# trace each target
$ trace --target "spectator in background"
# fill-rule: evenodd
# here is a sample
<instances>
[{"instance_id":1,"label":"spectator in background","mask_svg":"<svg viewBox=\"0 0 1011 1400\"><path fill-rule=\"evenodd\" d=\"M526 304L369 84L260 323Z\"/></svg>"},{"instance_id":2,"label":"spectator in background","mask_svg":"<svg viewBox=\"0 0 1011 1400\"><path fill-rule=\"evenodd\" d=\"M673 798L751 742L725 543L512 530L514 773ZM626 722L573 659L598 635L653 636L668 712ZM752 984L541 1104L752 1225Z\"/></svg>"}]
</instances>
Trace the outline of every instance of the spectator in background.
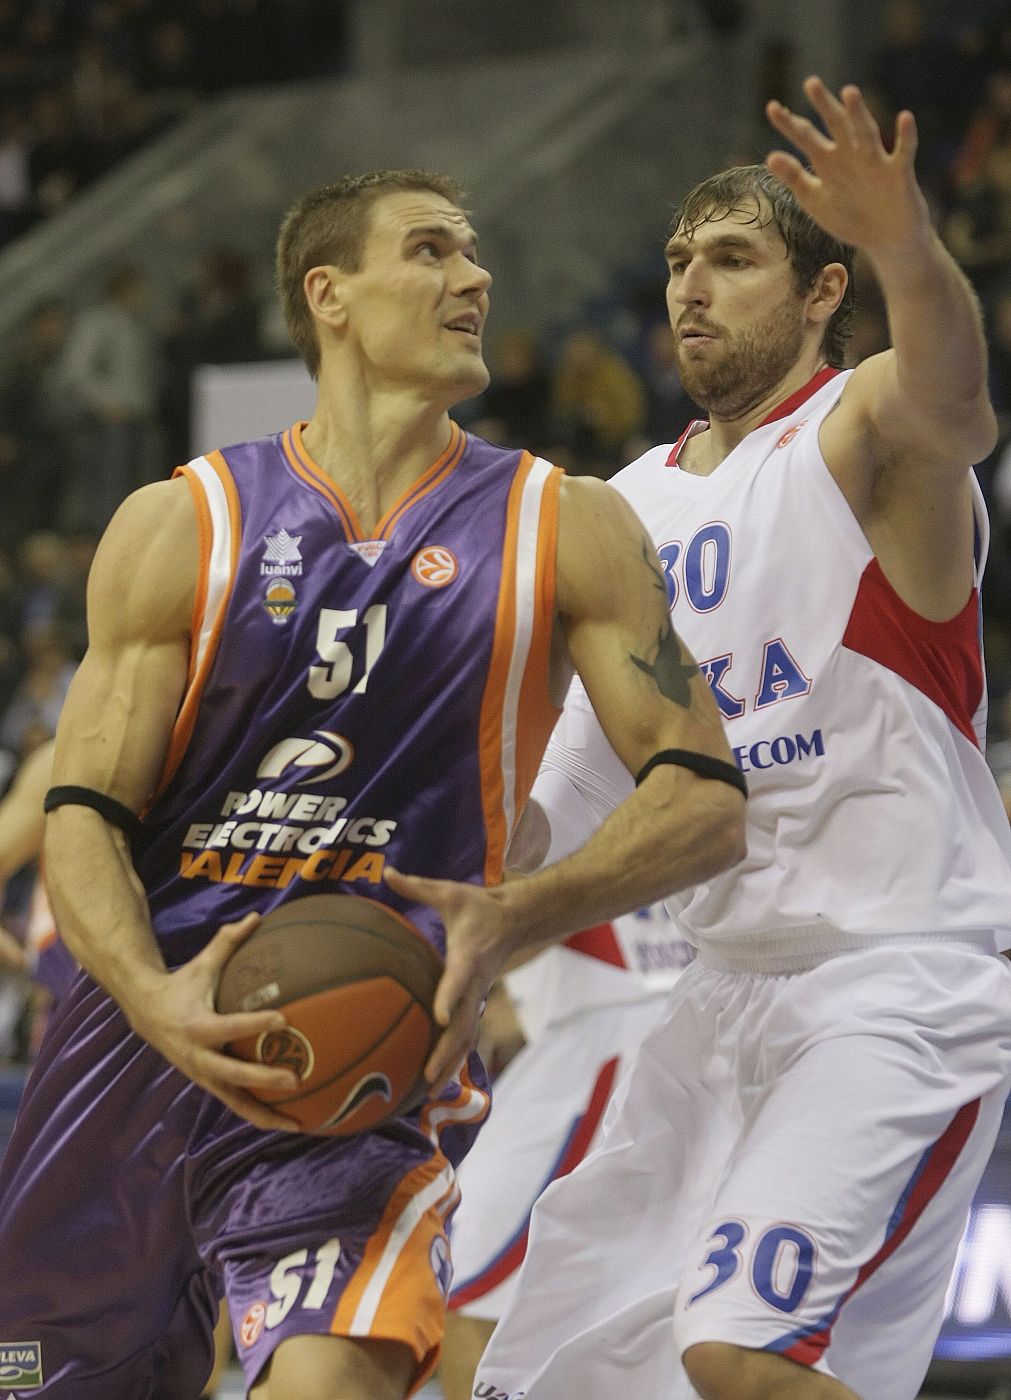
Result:
<instances>
[{"instance_id":1,"label":"spectator in background","mask_svg":"<svg viewBox=\"0 0 1011 1400\"><path fill-rule=\"evenodd\" d=\"M267 357L260 330L261 309L252 284L252 269L246 256L233 248L219 247L205 254L197 264L195 289L179 308L176 324L164 342L165 371L161 404L169 461L181 463L191 456L191 393L193 374L200 365L244 363Z\"/></svg>"},{"instance_id":2,"label":"spectator in background","mask_svg":"<svg viewBox=\"0 0 1011 1400\"><path fill-rule=\"evenodd\" d=\"M669 322L653 321L647 328L643 340L642 358L638 367L645 391L645 419L642 433L643 451L657 442L675 441L689 421L705 416L684 389L677 366L676 343Z\"/></svg>"},{"instance_id":3,"label":"spectator in background","mask_svg":"<svg viewBox=\"0 0 1011 1400\"><path fill-rule=\"evenodd\" d=\"M552 405L556 420L557 438L574 456L574 470L578 473L608 477L627 462L626 447L635 436L641 433L645 414L645 397L641 383L627 363L606 345L594 330L579 328L570 332L564 341L552 377Z\"/></svg>"},{"instance_id":4,"label":"spectator in background","mask_svg":"<svg viewBox=\"0 0 1011 1400\"><path fill-rule=\"evenodd\" d=\"M55 503L61 495L69 468L69 447L65 388L60 373L60 360L70 322L64 304L54 299L35 308L0 368L0 486L5 506L0 518L0 538L6 547L15 548L26 536L53 524Z\"/></svg>"},{"instance_id":5,"label":"spectator in background","mask_svg":"<svg viewBox=\"0 0 1011 1400\"><path fill-rule=\"evenodd\" d=\"M921 0L890 0L885 9L885 42L873 67L875 105L886 122L884 129L887 134L897 113L906 108L916 111L920 143L920 163L928 177L935 177L950 156L949 144L954 117L952 107L962 99L952 70L957 66L953 53L942 45L930 28L928 13Z\"/></svg>"},{"instance_id":6,"label":"spectator in background","mask_svg":"<svg viewBox=\"0 0 1011 1400\"><path fill-rule=\"evenodd\" d=\"M62 210L86 182L87 173L84 146L76 129L74 109L66 89L54 85L42 88L34 96L31 109L32 145L30 163L32 186L37 208L44 215L52 215Z\"/></svg>"},{"instance_id":7,"label":"spectator in background","mask_svg":"<svg viewBox=\"0 0 1011 1400\"><path fill-rule=\"evenodd\" d=\"M76 665L67 640L58 626L51 624L25 636L26 671L0 721L0 745L22 757L39 742L54 735L57 723Z\"/></svg>"},{"instance_id":8,"label":"spectator in background","mask_svg":"<svg viewBox=\"0 0 1011 1400\"><path fill-rule=\"evenodd\" d=\"M65 525L101 532L126 494L152 478L159 452L158 405L160 386L160 353L156 337L145 316L146 282L136 267L123 266L110 278L105 299L79 313L71 328L61 366L75 418L73 476L61 511Z\"/></svg>"},{"instance_id":9,"label":"spectator in background","mask_svg":"<svg viewBox=\"0 0 1011 1400\"><path fill-rule=\"evenodd\" d=\"M59 585L66 571L66 546L63 537L54 530L44 529L32 533L23 540L18 552L20 603L20 636L46 629L53 621Z\"/></svg>"},{"instance_id":10,"label":"spectator in background","mask_svg":"<svg viewBox=\"0 0 1011 1400\"><path fill-rule=\"evenodd\" d=\"M34 215L34 204L31 186L29 159L30 145L27 125L17 103L10 102L0 105L0 246L19 236L31 225Z\"/></svg>"},{"instance_id":11,"label":"spectator in background","mask_svg":"<svg viewBox=\"0 0 1011 1400\"><path fill-rule=\"evenodd\" d=\"M970 181L957 190L952 206L943 223L942 231L945 242L972 282L982 301L988 301L1007 272L1011 258L1011 123L993 141L981 156L978 172L967 173L966 178Z\"/></svg>"},{"instance_id":12,"label":"spectator in background","mask_svg":"<svg viewBox=\"0 0 1011 1400\"><path fill-rule=\"evenodd\" d=\"M498 340L489 366L492 374L491 384L480 400L480 417L472 426L479 435L503 447L526 447L533 451L546 451L554 440L551 428L551 382L535 337L531 332L515 329L503 334Z\"/></svg>"}]
</instances>

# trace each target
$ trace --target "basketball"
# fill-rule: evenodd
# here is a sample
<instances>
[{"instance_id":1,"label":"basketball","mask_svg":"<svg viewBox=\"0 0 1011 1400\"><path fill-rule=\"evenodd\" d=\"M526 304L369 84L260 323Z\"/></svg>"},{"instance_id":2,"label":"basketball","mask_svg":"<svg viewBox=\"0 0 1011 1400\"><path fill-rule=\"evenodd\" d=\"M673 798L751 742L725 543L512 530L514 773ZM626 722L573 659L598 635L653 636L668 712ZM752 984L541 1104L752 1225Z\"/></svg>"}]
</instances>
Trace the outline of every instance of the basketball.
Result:
<instances>
[{"instance_id":1,"label":"basketball","mask_svg":"<svg viewBox=\"0 0 1011 1400\"><path fill-rule=\"evenodd\" d=\"M234 1041L228 1050L243 1059L294 1068L301 1082L295 1093L259 1096L297 1121L303 1131L330 1136L352 1135L414 1108L426 1095L423 1069L439 1032L431 1007L443 966L437 952L407 919L376 900L352 895L315 895L293 900L267 914L252 935L233 953L222 971L216 1002L219 1013L279 1008L289 1021L287 1030Z\"/></svg>"}]
</instances>

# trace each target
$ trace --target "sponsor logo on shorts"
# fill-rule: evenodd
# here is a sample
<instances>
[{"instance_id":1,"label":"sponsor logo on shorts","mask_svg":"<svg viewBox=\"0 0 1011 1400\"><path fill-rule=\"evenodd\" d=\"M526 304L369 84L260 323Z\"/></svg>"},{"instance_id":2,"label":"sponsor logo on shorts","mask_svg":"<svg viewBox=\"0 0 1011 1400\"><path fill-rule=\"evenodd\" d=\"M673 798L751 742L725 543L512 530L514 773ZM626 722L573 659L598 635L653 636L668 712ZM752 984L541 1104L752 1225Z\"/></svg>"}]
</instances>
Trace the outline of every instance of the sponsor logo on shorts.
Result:
<instances>
[{"instance_id":1,"label":"sponsor logo on shorts","mask_svg":"<svg viewBox=\"0 0 1011 1400\"><path fill-rule=\"evenodd\" d=\"M258 1060L266 1066L293 1069L303 1081L309 1077L314 1067L314 1056L311 1044L305 1036L295 1028L289 1026L283 1030L262 1033L257 1041L256 1052Z\"/></svg>"},{"instance_id":2,"label":"sponsor logo on shorts","mask_svg":"<svg viewBox=\"0 0 1011 1400\"><path fill-rule=\"evenodd\" d=\"M492 1384L478 1380L475 1385L473 1393L474 1400L525 1400L526 1394L525 1389L513 1392L508 1392L498 1389Z\"/></svg>"},{"instance_id":3,"label":"sponsor logo on shorts","mask_svg":"<svg viewBox=\"0 0 1011 1400\"><path fill-rule=\"evenodd\" d=\"M0 1390L24 1390L41 1388L43 1381L41 1342L0 1342Z\"/></svg>"},{"instance_id":4,"label":"sponsor logo on shorts","mask_svg":"<svg viewBox=\"0 0 1011 1400\"><path fill-rule=\"evenodd\" d=\"M259 1338L264 1328L266 1316L266 1306L264 1302L258 1301L251 1305L242 1319L239 1330L239 1337L242 1345L247 1348L252 1347Z\"/></svg>"},{"instance_id":5,"label":"sponsor logo on shorts","mask_svg":"<svg viewBox=\"0 0 1011 1400\"><path fill-rule=\"evenodd\" d=\"M414 578L424 586L435 589L442 588L452 583L459 575L459 563L452 551L443 546L433 545L424 548L417 553L412 560L411 569Z\"/></svg>"}]
</instances>

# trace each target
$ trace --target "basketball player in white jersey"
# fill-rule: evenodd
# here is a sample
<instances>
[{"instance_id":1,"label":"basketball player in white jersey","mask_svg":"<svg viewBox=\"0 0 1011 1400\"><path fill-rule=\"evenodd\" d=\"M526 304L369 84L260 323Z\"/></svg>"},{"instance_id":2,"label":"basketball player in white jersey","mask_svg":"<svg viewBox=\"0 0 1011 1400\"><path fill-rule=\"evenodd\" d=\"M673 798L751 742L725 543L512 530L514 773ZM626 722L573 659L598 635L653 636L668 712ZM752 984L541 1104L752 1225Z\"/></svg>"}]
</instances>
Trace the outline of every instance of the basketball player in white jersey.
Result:
<instances>
[{"instance_id":1,"label":"basketball player in white jersey","mask_svg":"<svg viewBox=\"0 0 1011 1400\"><path fill-rule=\"evenodd\" d=\"M504 975L503 983L525 1042L495 1081L491 1116L458 1173L462 1201L453 1219L451 1237L454 1271L439 1378L447 1400L470 1400L477 1365L499 1317L511 1299L525 1252L532 1208L545 1186L571 1172L599 1141L608 1106L644 1038L664 1008L669 991L695 954L660 903L578 933ZM553 846L548 862L565 853Z\"/></svg>"},{"instance_id":2,"label":"basketball player in white jersey","mask_svg":"<svg viewBox=\"0 0 1011 1400\"><path fill-rule=\"evenodd\" d=\"M887 149L857 87L835 95L815 77L804 88L825 130L773 101L768 119L810 164L783 152L705 181L680 205L667 246L669 307L684 387L709 413L677 442L652 450L612 480L648 524L665 576L674 622L707 676L749 787L747 861L667 904L698 951L612 1104L601 1147L539 1200L516 1292L480 1365L474 1396L531 1400L684 1400L913 1400L928 1365L966 1212L996 1135L1011 1075L1011 970L997 950L1009 946L1011 871L1007 820L981 750L985 704L977 595L987 528L972 470L996 440L980 314L970 287L935 235L914 172L916 122L903 111ZM540 826L606 812L630 790L578 685L568 699L567 783L535 786ZM865 253L885 294L893 348L840 373L851 246Z\"/></svg>"}]
</instances>

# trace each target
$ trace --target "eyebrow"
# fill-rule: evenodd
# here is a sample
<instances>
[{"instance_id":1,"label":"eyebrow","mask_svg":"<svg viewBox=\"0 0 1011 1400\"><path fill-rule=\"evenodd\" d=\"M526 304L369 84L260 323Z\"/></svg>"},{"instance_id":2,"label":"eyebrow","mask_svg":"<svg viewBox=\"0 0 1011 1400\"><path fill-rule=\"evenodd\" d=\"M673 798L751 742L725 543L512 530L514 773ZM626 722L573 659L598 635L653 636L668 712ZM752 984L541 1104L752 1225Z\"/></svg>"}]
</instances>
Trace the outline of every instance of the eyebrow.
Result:
<instances>
[{"instance_id":1,"label":"eyebrow","mask_svg":"<svg viewBox=\"0 0 1011 1400\"><path fill-rule=\"evenodd\" d=\"M752 251L756 250L756 241L743 235L726 234L718 236L705 245L707 250L742 249ZM669 258L677 254L688 250L694 241L677 236L669 240L665 247L664 252L665 257Z\"/></svg>"},{"instance_id":2,"label":"eyebrow","mask_svg":"<svg viewBox=\"0 0 1011 1400\"><path fill-rule=\"evenodd\" d=\"M438 237L454 242L461 236L462 232L445 223L434 223L436 224L412 226L405 231L404 238L405 243L419 237ZM465 246L476 254L478 247L478 239L476 234L468 228L469 237L465 240Z\"/></svg>"}]
</instances>

